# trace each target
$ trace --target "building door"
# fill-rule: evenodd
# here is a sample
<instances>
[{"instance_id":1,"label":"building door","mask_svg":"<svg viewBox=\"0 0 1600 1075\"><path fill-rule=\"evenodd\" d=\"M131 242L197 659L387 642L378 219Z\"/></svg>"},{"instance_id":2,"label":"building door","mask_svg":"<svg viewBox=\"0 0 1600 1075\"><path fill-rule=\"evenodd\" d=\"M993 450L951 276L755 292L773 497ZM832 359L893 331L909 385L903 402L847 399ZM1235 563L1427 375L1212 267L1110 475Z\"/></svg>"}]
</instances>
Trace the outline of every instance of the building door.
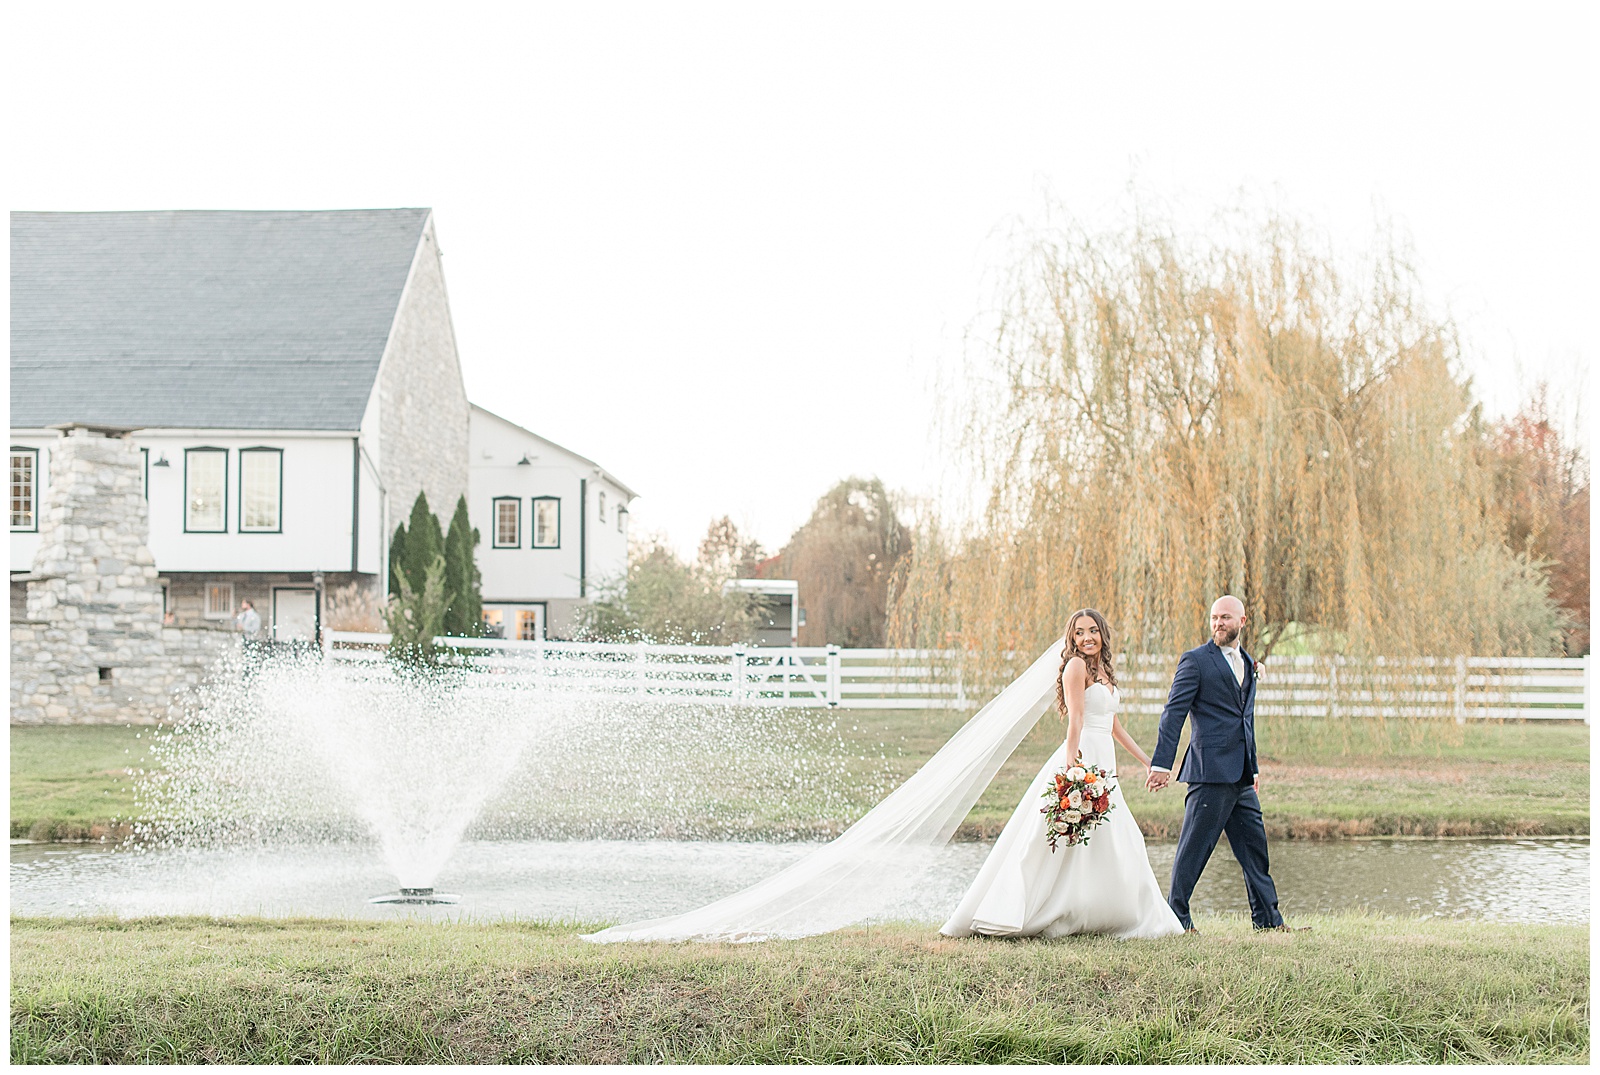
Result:
<instances>
[{"instance_id":1,"label":"building door","mask_svg":"<svg viewBox=\"0 0 1600 1075\"><path fill-rule=\"evenodd\" d=\"M515 614L517 631L516 638L523 641L545 640L545 616L546 608L544 603L518 609Z\"/></svg>"},{"instance_id":2,"label":"building door","mask_svg":"<svg viewBox=\"0 0 1600 1075\"><path fill-rule=\"evenodd\" d=\"M315 590L308 589L275 588L272 593L273 599L272 637L278 641L314 641L316 637L316 605Z\"/></svg>"}]
</instances>

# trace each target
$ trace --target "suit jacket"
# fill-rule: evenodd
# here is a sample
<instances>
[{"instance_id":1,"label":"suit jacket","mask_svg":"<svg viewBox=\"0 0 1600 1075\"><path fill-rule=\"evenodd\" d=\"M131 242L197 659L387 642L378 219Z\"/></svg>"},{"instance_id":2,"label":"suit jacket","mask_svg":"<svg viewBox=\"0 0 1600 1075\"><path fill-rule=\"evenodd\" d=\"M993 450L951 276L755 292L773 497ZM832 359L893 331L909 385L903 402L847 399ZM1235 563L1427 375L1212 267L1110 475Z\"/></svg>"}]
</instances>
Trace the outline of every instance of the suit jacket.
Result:
<instances>
[{"instance_id":1,"label":"suit jacket","mask_svg":"<svg viewBox=\"0 0 1600 1075\"><path fill-rule=\"evenodd\" d=\"M1223 653L1213 641L1182 654L1159 724L1158 740L1151 764L1171 770L1185 718L1192 718L1190 743L1176 779L1186 783L1233 783L1259 772L1253 726L1256 677L1254 659L1240 648L1245 675L1242 687L1236 680Z\"/></svg>"}]
</instances>

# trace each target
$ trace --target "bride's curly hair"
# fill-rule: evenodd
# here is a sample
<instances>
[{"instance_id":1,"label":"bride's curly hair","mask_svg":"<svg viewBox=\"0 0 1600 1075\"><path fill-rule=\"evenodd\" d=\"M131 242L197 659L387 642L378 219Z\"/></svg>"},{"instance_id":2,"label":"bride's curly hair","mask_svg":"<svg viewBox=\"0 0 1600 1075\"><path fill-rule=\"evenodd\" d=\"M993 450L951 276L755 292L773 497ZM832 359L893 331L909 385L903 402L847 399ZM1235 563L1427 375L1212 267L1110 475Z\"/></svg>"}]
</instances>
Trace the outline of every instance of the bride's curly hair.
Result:
<instances>
[{"instance_id":1,"label":"bride's curly hair","mask_svg":"<svg viewBox=\"0 0 1600 1075\"><path fill-rule=\"evenodd\" d=\"M1061 661L1055 683L1057 710L1063 718L1067 718L1067 712L1063 676L1067 665L1073 656L1080 656L1086 663L1090 684L1103 680L1113 687L1117 685L1110 631L1105 619L1097 609L1083 608L1075 612L1068 618ZM1072 635L1074 626L1079 618L1086 616L1090 618L1098 627L1101 637L1101 648L1098 654L1090 656L1078 652Z\"/></svg>"}]
</instances>

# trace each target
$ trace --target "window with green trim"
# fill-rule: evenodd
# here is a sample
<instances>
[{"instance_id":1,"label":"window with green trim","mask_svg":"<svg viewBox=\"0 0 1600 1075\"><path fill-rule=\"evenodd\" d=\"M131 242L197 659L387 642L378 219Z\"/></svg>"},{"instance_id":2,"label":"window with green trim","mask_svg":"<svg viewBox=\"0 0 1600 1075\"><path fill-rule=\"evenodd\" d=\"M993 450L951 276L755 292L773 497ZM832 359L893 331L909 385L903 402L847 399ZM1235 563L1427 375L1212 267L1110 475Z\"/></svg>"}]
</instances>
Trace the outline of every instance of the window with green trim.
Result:
<instances>
[{"instance_id":1,"label":"window with green trim","mask_svg":"<svg viewBox=\"0 0 1600 1075\"><path fill-rule=\"evenodd\" d=\"M185 449L185 510L184 531L189 532L226 532L227 470L228 451L220 448Z\"/></svg>"},{"instance_id":2,"label":"window with green trim","mask_svg":"<svg viewBox=\"0 0 1600 1075\"><path fill-rule=\"evenodd\" d=\"M240 449L240 532L245 533L277 533L282 531L281 516L283 465L283 450L275 448Z\"/></svg>"}]
</instances>

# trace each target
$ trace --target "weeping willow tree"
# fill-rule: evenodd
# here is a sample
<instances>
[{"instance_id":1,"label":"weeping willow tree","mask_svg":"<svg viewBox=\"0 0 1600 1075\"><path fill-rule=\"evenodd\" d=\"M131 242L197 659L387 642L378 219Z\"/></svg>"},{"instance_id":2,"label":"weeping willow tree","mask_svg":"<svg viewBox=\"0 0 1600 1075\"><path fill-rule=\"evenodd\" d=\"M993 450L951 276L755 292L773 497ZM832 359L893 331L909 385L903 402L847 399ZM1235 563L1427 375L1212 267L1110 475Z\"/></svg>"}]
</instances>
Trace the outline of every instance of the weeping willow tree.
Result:
<instances>
[{"instance_id":1,"label":"weeping willow tree","mask_svg":"<svg viewBox=\"0 0 1600 1075\"><path fill-rule=\"evenodd\" d=\"M1121 230L1094 234L1076 225L1035 242L1014 273L991 349L974 362L963 390L967 420L956 448L983 490L975 518L927 521L897 576L891 630L896 644L954 648L997 678L1060 634L1072 609L1090 604L1108 614L1123 650L1170 655L1206 639L1208 605L1225 591L1243 598L1251 619L1247 641L1258 654L1291 651L1400 656L1560 652L1560 619L1538 565L1509 551L1495 497L1486 425L1460 370L1461 345L1452 323L1431 313L1395 244L1358 272L1343 271L1291 221L1260 219L1219 240L1185 241L1170 224L1140 216Z\"/></svg>"}]
</instances>

